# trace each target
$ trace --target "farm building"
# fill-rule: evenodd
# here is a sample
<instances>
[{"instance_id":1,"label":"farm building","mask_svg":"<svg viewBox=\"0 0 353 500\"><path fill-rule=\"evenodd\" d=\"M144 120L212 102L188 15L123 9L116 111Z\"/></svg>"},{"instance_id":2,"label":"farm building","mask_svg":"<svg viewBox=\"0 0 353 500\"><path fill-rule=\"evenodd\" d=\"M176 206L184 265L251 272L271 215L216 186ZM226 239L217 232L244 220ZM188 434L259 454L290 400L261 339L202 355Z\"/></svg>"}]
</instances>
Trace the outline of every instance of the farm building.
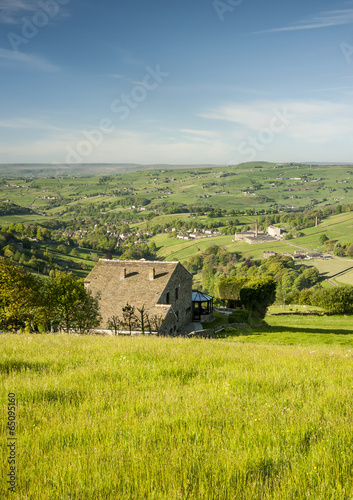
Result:
<instances>
[{"instance_id":1,"label":"farm building","mask_svg":"<svg viewBox=\"0 0 353 500\"><path fill-rule=\"evenodd\" d=\"M99 294L100 311L102 316L100 330L107 330L108 320L114 316L122 316L122 308L128 304L137 308L145 307L146 313L151 317L159 317L162 324L159 331L164 334L174 334L192 322L192 276L179 262L141 261L126 261L101 259L87 277L84 282L85 288L91 290L93 294Z\"/></svg>"},{"instance_id":2,"label":"farm building","mask_svg":"<svg viewBox=\"0 0 353 500\"><path fill-rule=\"evenodd\" d=\"M282 238L285 232L283 229L272 225L269 225L267 229L267 234L272 237L281 238Z\"/></svg>"},{"instance_id":3,"label":"farm building","mask_svg":"<svg viewBox=\"0 0 353 500\"><path fill-rule=\"evenodd\" d=\"M272 251L263 251L263 259L267 259L268 258L276 255L276 252Z\"/></svg>"}]
</instances>

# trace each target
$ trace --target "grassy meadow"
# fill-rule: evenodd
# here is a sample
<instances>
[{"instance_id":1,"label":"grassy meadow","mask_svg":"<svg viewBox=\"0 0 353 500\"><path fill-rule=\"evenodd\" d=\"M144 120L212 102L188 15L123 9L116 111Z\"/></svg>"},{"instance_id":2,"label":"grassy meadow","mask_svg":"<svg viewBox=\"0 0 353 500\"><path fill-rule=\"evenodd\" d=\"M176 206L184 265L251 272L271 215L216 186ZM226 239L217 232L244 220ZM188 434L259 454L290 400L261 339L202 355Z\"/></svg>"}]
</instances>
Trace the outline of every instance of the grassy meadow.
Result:
<instances>
[{"instance_id":1,"label":"grassy meadow","mask_svg":"<svg viewBox=\"0 0 353 500\"><path fill-rule=\"evenodd\" d=\"M158 499L172 500L177 499L282 499L347 500L353 497L353 445L352 422L353 373L351 368L353 353L353 329L351 318L291 316L268 316L269 329L215 340L143 337L114 337L63 335L2 335L0 366L2 408L1 429L3 437L7 436L6 421L7 393L15 392L17 400L17 490L10 498L39 500ZM7 450L2 446L0 496L6 499ZM324 335L331 339L329 345L322 339ZM341 337L346 339L346 345L339 345ZM303 341L311 335L311 342Z\"/></svg>"}]
</instances>

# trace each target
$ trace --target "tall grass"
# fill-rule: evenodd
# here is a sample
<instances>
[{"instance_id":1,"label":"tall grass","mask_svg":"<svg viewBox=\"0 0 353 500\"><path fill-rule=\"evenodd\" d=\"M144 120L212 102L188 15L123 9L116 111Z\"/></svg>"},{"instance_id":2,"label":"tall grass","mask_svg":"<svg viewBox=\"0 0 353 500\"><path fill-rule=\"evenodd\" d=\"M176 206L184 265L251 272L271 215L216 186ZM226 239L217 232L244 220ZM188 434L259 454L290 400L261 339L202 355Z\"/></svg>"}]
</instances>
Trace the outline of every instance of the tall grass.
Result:
<instances>
[{"instance_id":1,"label":"tall grass","mask_svg":"<svg viewBox=\"0 0 353 500\"><path fill-rule=\"evenodd\" d=\"M341 500L353 497L353 462L352 401L353 389L352 352L348 347L257 345L220 340L102 337L95 336L3 335L1 339L0 378L3 389L1 393L1 432L6 437L7 392L15 392L18 401L17 424L17 490L10 498L40 500L75 499L215 499L290 499ZM6 448L2 446L0 498L6 498Z\"/></svg>"}]
</instances>

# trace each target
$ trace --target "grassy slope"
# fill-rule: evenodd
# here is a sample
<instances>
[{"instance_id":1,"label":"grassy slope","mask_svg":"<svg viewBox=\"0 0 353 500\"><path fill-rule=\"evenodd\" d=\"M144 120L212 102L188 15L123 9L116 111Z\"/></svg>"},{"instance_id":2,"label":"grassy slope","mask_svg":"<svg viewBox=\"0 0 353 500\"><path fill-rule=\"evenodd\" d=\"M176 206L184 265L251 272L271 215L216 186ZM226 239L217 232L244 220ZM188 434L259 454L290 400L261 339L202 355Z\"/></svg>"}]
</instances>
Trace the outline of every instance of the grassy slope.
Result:
<instances>
[{"instance_id":1,"label":"grassy slope","mask_svg":"<svg viewBox=\"0 0 353 500\"><path fill-rule=\"evenodd\" d=\"M246 500L327 499L344 500L352 497L353 439L351 429L351 409L353 378L351 367L352 352L348 347L261 345L247 344L226 340L194 340L151 338L112 338L93 336L63 336L3 335L0 374L2 386L1 405L6 409L8 392L15 392L17 399L17 492L11 496L17 499L143 499L241 499ZM6 466L1 469L0 496L5 498L6 470ZM6 421L3 417L0 422L2 435L6 435ZM1 461L6 464L6 447L2 446Z\"/></svg>"}]
</instances>

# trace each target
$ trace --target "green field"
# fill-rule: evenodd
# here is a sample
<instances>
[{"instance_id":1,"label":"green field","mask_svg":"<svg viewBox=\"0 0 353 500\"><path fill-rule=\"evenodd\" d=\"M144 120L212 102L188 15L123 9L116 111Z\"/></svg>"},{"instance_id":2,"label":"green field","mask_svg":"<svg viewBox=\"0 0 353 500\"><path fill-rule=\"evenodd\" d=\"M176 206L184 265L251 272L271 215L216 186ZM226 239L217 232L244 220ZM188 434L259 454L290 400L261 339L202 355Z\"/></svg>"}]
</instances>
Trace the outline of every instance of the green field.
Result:
<instances>
[{"instance_id":1,"label":"green field","mask_svg":"<svg viewBox=\"0 0 353 500\"><path fill-rule=\"evenodd\" d=\"M352 407L353 385L352 361L353 329L350 317L268 316L270 328L217 340L147 337L110 337L67 335L3 335L0 364L2 417L0 425L4 438L8 435L6 424L7 394L14 392L17 398L16 493L6 495L7 453L6 446L1 447L2 459L0 498L41 500L158 499L267 500L318 499L347 500L353 497L353 464Z\"/></svg>"},{"instance_id":2,"label":"green field","mask_svg":"<svg viewBox=\"0 0 353 500\"><path fill-rule=\"evenodd\" d=\"M319 226L300 230L305 235L288 241L251 245L241 242L232 243L232 235L184 241L169 237L162 226L178 219L189 223L212 224L214 228L223 226L228 223L234 225L253 225L259 214L270 212L284 213L303 208L323 209L329 205L335 211L334 205L353 202L353 192L351 186L353 166L307 165L288 164L282 165L263 162L253 162L232 166L212 167L212 166L176 168L169 166L149 167L134 165L129 169L127 165L77 166L61 176L50 167L50 177L45 166L0 166L0 200L8 200L23 207L30 207L33 213L22 215L0 215L0 226L4 227L14 222L35 223L46 226L49 221L56 221L93 232L95 225L120 230L126 217L134 236L135 232L150 230L158 225L158 234L145 242L154 242L157 247L156 258L164 260L178 260L184 263L191 257L213 245L223 246L227 251L239 253L242 259L261 259L264 250L272 250L281 253L304 249L308 251L316 250L326 253L326 249L318 240L323 234L343 245L353 243L353 212L337 214L323 219ZM339 272L349 271L335 279L336 283L353 284L352 260L335 258L328 261L304 261L303 265L314 265L320 270L322 278L330 278ZM93 253L104 257L107 251L85 250L79 249L80 259L71 259L80 267L80 260L88 253L87 269L72 269L77 275L84 276L93 265ZM164 203L174 203L173 209L182 204L199 208L196 216L192 213L166 213ZM129 204L135 198L147 202L145 211L131 210ZM50 242L38 242L37 246L44 251L47 246L56 251ZM64 266L69 256L57 254ZM217 209L235 210L222 215ZM80 247L80 237L76 237L76 246ZM208 212L212 206L216 214Z\"/></svg>"},{"instance_id":3,"label":"green field","mask_svg":"<svg viewBox=\"0 0 353 500\"><path fill-rule=\"evenodd\" d=\"M25 207L31 207L36 213L31 220L45 216L54 217L59 212L57 207L52 208L49 198L55 198L60 208L60 213L69 215L68 209L78 204L85 206L108 203L127 194L144 197L150 201L152 209L163 200L180 204L190 204L209 205L228 210L233 209L241 211L279 209L286 211L295 208L321 208L331 205L353 202L352 180L351 176L353 169L351 165L334 166L324 165L301 165L291 164L281 165L263 162L253 162L230 166L198 168L194 166L174 169L160 166L158 170L146 169L142 166L103 166L94 168L86 166L69 170L65 173L52 167L42 169L33 167L15 166L11 169L0 165L0 178L4 179L0 187L0 200L8 200ZM11 217L0 218L0 224L6 224L18 220Z\"/></svg>"}]
</instances>

